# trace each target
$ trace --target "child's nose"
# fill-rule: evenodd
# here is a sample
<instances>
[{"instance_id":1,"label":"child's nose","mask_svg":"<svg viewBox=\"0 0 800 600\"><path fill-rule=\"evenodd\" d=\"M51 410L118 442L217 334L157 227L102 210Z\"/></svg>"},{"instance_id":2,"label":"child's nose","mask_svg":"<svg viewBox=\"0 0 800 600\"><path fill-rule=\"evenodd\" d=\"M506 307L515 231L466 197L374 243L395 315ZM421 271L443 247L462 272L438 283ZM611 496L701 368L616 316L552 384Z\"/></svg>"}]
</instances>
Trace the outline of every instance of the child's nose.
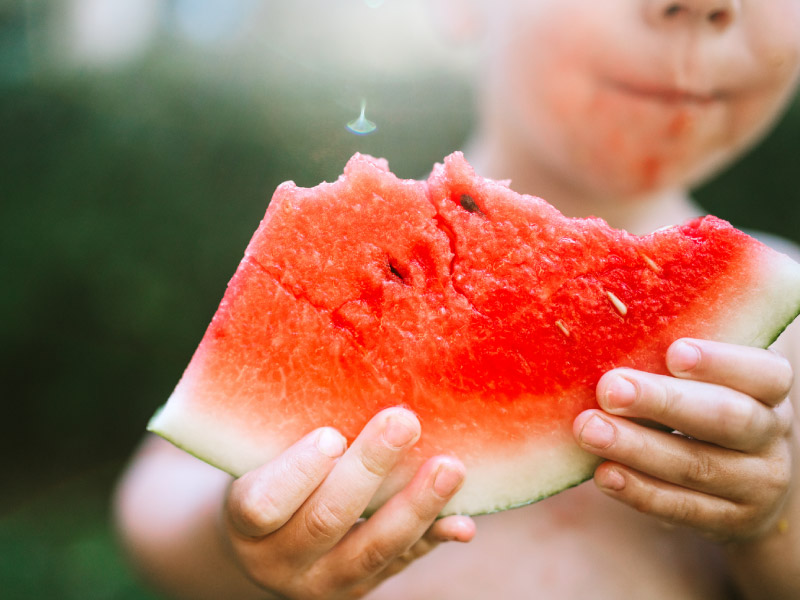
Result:
<instances>
[{"instance_id":1,"label":"child's nose","mask_svg":"<svg viewBox=\"0 0 800 600\"><path fill-rule=\"evenodd\" d=\"M653 25L665 25L673 23L709 24L719 29L727 28L738 16L740 8L740 0L647 0L648 5L646 9L647 15Z\"/></svg>"}]
</instances>

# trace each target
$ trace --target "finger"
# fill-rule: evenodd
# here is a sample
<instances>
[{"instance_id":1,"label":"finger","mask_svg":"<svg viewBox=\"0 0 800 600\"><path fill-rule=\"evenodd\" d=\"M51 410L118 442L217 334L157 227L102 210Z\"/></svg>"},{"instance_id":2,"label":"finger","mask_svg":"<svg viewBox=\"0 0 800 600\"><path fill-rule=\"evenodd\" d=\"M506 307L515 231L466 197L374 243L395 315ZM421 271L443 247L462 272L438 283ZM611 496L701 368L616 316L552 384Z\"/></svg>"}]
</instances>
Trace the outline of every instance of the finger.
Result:
<instances>
[{"instance_id":1,"label":"finger","mask_svg":"<svg viewBox=\"0 0 800 600\"><path fill-rule=\"evenodd\" d=\"M788 360L774 351L701 340L681 339L671 345L666 355L667 365L671 373L677 377L719 384L732 388L772 406L784 399L788 394L792 384L793 377L792 368Z\"/></svg>"},{"instance_id":2,"label":"finger","mask_svg":"<svg viewBox=\"0 0 800 600\"><path fill-rule=\"evenodd\" d=\"M434 549L443 542L454 541L464 543L471 541L474 537L476 529L474 521L469 516L451 515L435 522L427 531L419 541L389 564L389 566L377 576L379 582L395 575L403 570L414 561L424 556ZM439 524L443 524L440 529Z\"/></svg>"},{"instance_id":3,"label":"finger","mask_svg":"<svg viewBox=\"0 0 800 600\"><path fill-rule=\"evenodd\" d=\"M335 545L354 525L385 478L420 436L420 425L413 413L401 408L392 408L383 411L371 420L324 481L279 533L285 539L282 544L290 558L302 562L314 561Z\"/></svg>"},{"instance_id":4,"label":"finger","mask_svg":"<svg viewBox=\"0 0 800 600\"><path fill-rule=\"evenodd\" d=\"M779 413L741 392L710 383L685 380L627 369L618 369L605 374L598 383L597 398L599 405L608 413L625 417L651 420L679 431L689 436L728 448L744 451L756 451L775 437L784 433L789 424Z\"/></svg>"},{"instance_id":5,"label":"finger","mask_svg":"<svg viewBox=\"0 0 800 600\"><path fill-rule=\"evenodd\" d=\"M729 539L753 535L761 524L761 516L753 507L722 498L687 489L662 481L619 464L611 462L605 462L596 470L594 478L596 484L604 493L619 500L641 512L648 514L668 523L692 527L719 538Z\"/></svg>"},{"instance_id":6,"label":"finger","mask_svg":"<svg viewBox=\"0 0 800 600\"><path fill-rule=\"evenodd\" d=\"M332 468L337 458L343 454L346 448L346 439L334 429L325 427L315 431L298 442L276 458L260 468L249 472L233 482L226 503L226 512L229 522L237 533L244 537L257 538L273 532L285 524L322 481Z\"/></svg>"},{"instance_id":7,"label":"finger","mask_svg":"<svg viewBox=\"0 0 800 600\"><path fill-rule=\"evenodd\" d=\"M333 583L333 588L350 587L361 581L372 578L384 572L391 565L385 576L390 576L433 549L441 541L432 535L425 535L437 516L461 485L464 477L464 466L452 457L440 456L428 460L404 489L393 497L370 518L348 534L323 560L339 568L329 570L336 573L336 579Z\"/></svg>"},{"instance_id":8,"label":"finger","mask_svg":"<svg viewBox=\"0 0 800 600\"><path fill-rule=\"evenodd\" d=\"M746 501L759 491L753 489L752 482L764 477L764 461L760 458L696 440L650 428L594 410L582 412L574 421L574 432L581 447L605 459L623 464L649 476L689 489L738 501Z\"/></svg>"},{"instance_id":9,"label":"finger","mask_svg":"<svg viewBox=\"0 0 800 600\"><path fill-rule=\"evenodd\" d=\"M439 542L448 541L455 541L463 543L470 542L474 537L476 533L476 525L471 517L463 515L451 515L435 521L431 527L426 533L426 537Z\"/></svg>"}]
</instances>

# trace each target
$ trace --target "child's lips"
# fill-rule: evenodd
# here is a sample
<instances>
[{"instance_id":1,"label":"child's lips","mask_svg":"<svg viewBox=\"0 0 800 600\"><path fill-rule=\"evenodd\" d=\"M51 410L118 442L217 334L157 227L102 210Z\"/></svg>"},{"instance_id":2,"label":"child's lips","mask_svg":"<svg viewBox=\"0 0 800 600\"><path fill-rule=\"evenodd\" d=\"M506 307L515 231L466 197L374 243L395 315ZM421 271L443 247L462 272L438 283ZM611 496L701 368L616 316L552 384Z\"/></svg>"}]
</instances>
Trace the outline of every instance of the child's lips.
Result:
<instances>
[{"instance_id":1,"label":"child's lips","mask_svg":"<svg viewBox=\"0 0 800 600\"><path fill-rule=\"evenodd\" d=\"M725 96L719 91L703 92L688 90L677 87L643 84L636 84L614 80L607 80L607 85L619 92L629 96L668 104L683 105L697 105L702 106L711 104L720 100Z\"/></svg>"}]
</instances>

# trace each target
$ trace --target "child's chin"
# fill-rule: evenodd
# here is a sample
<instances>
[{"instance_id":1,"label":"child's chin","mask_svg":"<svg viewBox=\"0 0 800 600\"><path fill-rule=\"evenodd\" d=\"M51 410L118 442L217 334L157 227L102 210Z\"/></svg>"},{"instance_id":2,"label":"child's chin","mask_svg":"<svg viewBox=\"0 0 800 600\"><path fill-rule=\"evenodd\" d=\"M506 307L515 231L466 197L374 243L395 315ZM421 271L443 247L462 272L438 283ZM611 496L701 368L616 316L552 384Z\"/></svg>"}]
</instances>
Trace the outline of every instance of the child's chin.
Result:
<instances>
[{"instance_id":1,"label":"child's chin","mask_svg":"<svg viewBox=\"0 0 800 600\"><path fill-rule=\"evenodd\" d=\"M662 191L693 188L722 170L729 162L729 158L720 155L690 158L690 159L660 156L643 152L641 156L622 160L606 162L603 169L594 169L585 172L586 183L590 188L601 192L603 196L621 201L655 195Z\"/></svg>"}]
</instances>

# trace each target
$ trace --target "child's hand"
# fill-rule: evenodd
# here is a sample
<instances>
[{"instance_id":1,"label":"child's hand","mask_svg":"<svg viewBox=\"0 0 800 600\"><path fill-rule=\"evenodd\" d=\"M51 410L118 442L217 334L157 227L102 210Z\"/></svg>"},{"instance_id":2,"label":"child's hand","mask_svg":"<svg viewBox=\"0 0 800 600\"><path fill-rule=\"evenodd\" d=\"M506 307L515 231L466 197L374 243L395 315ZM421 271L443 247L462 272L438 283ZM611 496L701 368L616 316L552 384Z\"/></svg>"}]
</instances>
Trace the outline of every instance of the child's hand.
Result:
<instances>
[{"instance_id":1,"label":"child's hand","mask_svg":"<svg viewBox=\"0 0 800 600\"><path fill-rule=\"evenodd\" d=\"M776 522L789 488L792 458L791 433L793 420L791 403L787 398L792 379L791 365L772 351L697 340L678 340L667 352L667 365L674 378L620 368L603 375L596 390L601 410L587 410L575 419L574 432L582 448L609 460L596 469L594 480L605 493L637 509L671 523L687 525L721 541L741 540L759 535ZM660 423L684 435L652 429L629 420L636 417Z\"/></svg>"},{"instance_id":2,"label":"child's hand","mask_svg":"<svg viewBox=\"0 0 800 600\"><path fill-rule=\"evenodd\" d=\"M463 481L464 467L458 460L444 456L434 457L424 464L410 483L366 521L359 521L360 516L385 477L414 444L420 435L420 424L411 412L398 408L383 411L371 420L345 453L345 439L333 429L324 428L311 433L268 464L245 475L232 484L226 506L226 528L235 558L248 576L263 588L289 598L357 598L429 551L440 542L450 540L469 541L474 534L474 522L467 517L453 516L434 522L437 515Z\"/></svg>"}]
</instances>

